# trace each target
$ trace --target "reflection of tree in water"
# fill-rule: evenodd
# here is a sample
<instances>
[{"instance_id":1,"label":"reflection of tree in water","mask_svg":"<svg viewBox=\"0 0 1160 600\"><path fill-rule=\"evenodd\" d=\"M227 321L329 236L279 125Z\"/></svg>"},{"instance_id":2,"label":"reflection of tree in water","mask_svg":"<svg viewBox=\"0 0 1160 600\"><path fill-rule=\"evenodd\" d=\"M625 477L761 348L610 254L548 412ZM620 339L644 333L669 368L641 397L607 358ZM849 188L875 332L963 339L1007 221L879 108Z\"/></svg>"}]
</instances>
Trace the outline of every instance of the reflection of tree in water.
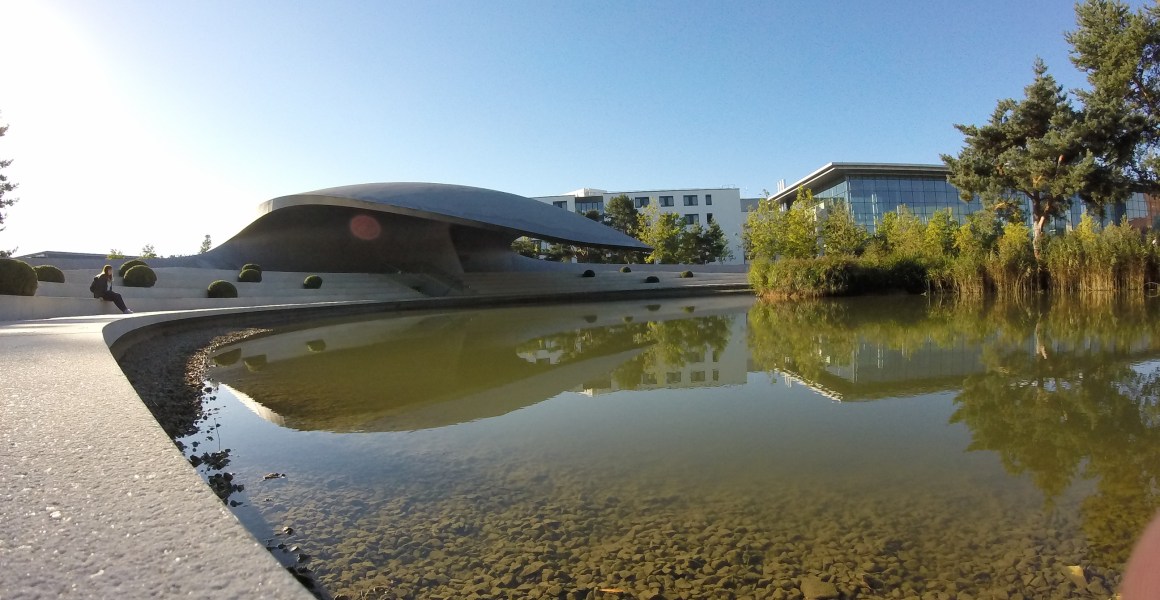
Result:
<instances>
[{"instance_id":1,"label":"reflection of tree in water","mask_svg":"<svg viewBox=\"0 0 1160 600\"><path fill-rule=\"evenodd\" d=\"M680 367L685 366L691 352L703 352L707 349L718 353L724 350L729 341L732 316L701 316L691 318L663 321L635 322L559 333L531 340L520 345L517 350L551 349L558 353L558 362L562 364L581 358L587 358L642 347L646 349L616 369L612 375L620 389L635 389L640 386L643 375L661 365Z\"/></svg>"},{"instance_id":2,"label":"reflection of tree in water","mask_svg":"<svg viewBox=\"0 0 1160 600\"><path fill-rule=\"evenodd\" d=\"M645 351L618 367L613 374L613 378L621 389L635 389L640 387L644 373L655 372L658 367L679 368L685 366L692 355L702 356L707 349L715 353L723 352L729 341L730 329L734 316L702 316L688 319L648 322L640 333L640 340L649 345Z\"/></svg>"},{"instance_id":3,"label":"reflection of tree in water","mask_svg":"<svg viewBox=\"0 0 1160 600\"><path fill-rule=\"evenodd\" d=\"M1160 372L1137 373L1128 365L1133 359L1132 350L1151 350L1160 347L1160 330L1153 305L1103 303L1057 305L1041 313L1029 341L1014 339L991 340L983 357L988 371L968 378L955 402L958 407L951 420L969 426L973 439L970 449L996 451L1009 473L1028 474L1051 503L1078 477L1096 480L1096 493L1084 500L1081 510L1090 548L1107 564L1123 563L1135 538L1160 504Z\"/></svg>"},{"instance_id":4,"label":"reflection of tree in water","mask_svg":"<svg viewBox=\"0 0 1160 600\"><path fill-rule=\"evenodd\" d=\"M1131 363L1155 358L1160 346L1160 305L1141 301L1058 301L1053 305L948 303L933 306L898 299L857 301L757 304L749 314L749 340L754 363L768 370L789 370L809 379L823 374L833 358L849 357L851 349L863 340L900 351L930 343L945 349L964 342L981 345L985 371L965 378L951 422L966 424L974 439L968 449L995 451L1010 474L1027 474L1052 504L1078 477L1096 480L1096 492L1082 502L1083 527L1095 558L1111 565L1122 564L1136 537L1160 505L1160 374L1153 368L1144 374L1131 369Z\"/></svg>"}]
</instances>

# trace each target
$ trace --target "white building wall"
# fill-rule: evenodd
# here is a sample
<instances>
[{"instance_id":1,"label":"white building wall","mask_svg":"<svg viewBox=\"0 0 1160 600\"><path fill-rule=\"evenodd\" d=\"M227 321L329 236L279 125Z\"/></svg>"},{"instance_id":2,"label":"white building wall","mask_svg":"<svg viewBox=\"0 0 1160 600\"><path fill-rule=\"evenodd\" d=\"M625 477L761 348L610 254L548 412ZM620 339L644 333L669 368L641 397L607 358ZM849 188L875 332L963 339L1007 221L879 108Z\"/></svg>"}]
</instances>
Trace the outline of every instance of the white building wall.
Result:
<instances>
[{"instance_id":1,"label":"white building wall","mask_svg":"<svg viewBox=\"0 0 1160 600\"><path fill-rule=\"evenodd\" d=\"M734 256L726 264L743 264L743 254L741 242L743 215L739 188L693 188L686 189L623 191L605 191L599 194L603 199L605 207L611 199L623 194L630 198L639 209L644 207L640 204L646 199L650 205L660 206L662 212L678 214L682 216L693 215L694 222L706 227L712 214L712 220L718 223L729 241L729 247ZM574 212L576 211L575 195L583 190L578 190L572 193L563 195L537 197L533 199L550 204L555 204ZM672 206L661 206L662 198L672 198ZM691 197L689 201L695 201L695 205L686 205L685 196ZM600 191L584 188L583 192L595 194Z\"/></svg>"}]
</instances>

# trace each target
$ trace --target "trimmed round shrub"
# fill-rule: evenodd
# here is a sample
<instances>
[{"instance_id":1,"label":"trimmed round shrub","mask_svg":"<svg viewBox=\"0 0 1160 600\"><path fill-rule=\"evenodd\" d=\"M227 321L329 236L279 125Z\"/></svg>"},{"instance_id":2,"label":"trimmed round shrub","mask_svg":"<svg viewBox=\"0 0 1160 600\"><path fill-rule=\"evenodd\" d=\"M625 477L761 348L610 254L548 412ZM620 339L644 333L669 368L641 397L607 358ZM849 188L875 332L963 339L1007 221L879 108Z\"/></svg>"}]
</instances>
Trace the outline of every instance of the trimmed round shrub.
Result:
<instances>
[{"instance_id":1,"label":"trimmed round shrub","mask_svg":"<svg viewBox=\"0 0 1160 600\"><path fill-rule=\"evenodd\" d=\"M618 270L623 273L631 273L631 268L627 266L623 266Z\"/></svg>"},{"instance_id":2,"label":"trimmed round shrub","mask_svg":"<svg viewBox=\"0 0 1160 600\"><path fill-rule=\"evenodd\" d=\"M264 271L260 265L252 263L247 263L239 270L243 271L249 269L255 270L260 272Z\"/></svg>"},{"instance_id":3,"label":"trimmed round shrub","mask_svg":"<svg viewBox=\"0 0 1160 600\"><path fill-rule=\"evenodd\" d=\"M694 276L693 272L689 270L685 270L685 271L680 272L679 277L684 278L691 278Z\"/></svg>"},{"instance_id":4,"label":"trimmed round shrub","mask_svg":"<svg viewBox=\"0 0 1160 600\"><path fill-rule=\"evenodd\" d=\"M232 283L222 280L216 280L209 285L207 289L208 298L238 298L237 288Z\"/></svg>"},{"instance_id":5,"label":"trimmed round shrub","mask_svg":"<svg viewBox=\"0 0 1160 600\"><path fill-rule=\"evenodd\" d=\"M303 287L307 289L319 289L323 282L322 278L316 275L311 275L306 277L303 283Z\"/></svg>"},{"instance_id":6,"label":"trimmed round shrub","mask_svg":"<svg viewBox=\"0 0 1160 600\"><path fill-rule=\"evenodd\" d=\"M593 270L589 269L583 272L581 276L587 278L591 277L595 277L595 273Z\"/></svg>"},{"instance_id":7,"label":"trimmed round shrub","mask_svg":"<svg viewBox=\"0 0 1160 600\"><path fill-rule=\"evenodd\" d=\"M245 268L238 275L238 281L241 282L257 283L262 281L262 273L260 270L249 268Z\"/></svg>"},{"instance_id":8,"label":"trimmed round shrub","mask_svg":"<svg viewBox=\"0 0 1160 600\"><path fill-rule=\"evenodd\" d=\"M644 280L645 283L659 283L659 279L657 276L653 275L648 275Z\"/></svg>"},{"instance_id":9,"label":"trimmed round shrub","mask_svg":"<svg viewBox=\"0 0 1160 600\"><path fill-rule=\"evenodd\" d=\"M59 268L51 265L38 265L33 267L37 277L37 280L42 282L63 283L65 282L64 274Z\"/></svg>"},{"instance_id":10,"label":"trimmed round shrub","mask_svg":"<svg viewBox=\"0 0 1160 600\"><path fill-rule=\"evenodd\" d=\"M29 296L34 296L38 285L37 274L33 267L23 261L9 258L0 258L0 294L6 295Z\"/></svg>"},{"instance_id":11,"label":"trimmed round shrub","mask_svg":"<svg viewBox=\"0 0 1160 600\"><path fill-rule=\"evenodd\" d=\"M123 276L123 285L126 287L133 287L146 288L153 287L157 280L155 272L149 267L145 265L136 265L129 269Z\"/></svg>"},{"instance_id":12,"label":"trimmed round shrub","mask_svg":"<svg viewBox=\"0 0 1160 600\"><path fill-rule=\"evenodd\" d=\"M125 262L119 267L117 272L119 276L123 278L128 271L132 268L136 266L148 266L146 262L142 260L138 259L134 259Z\"/></svg>"}]
</instances>

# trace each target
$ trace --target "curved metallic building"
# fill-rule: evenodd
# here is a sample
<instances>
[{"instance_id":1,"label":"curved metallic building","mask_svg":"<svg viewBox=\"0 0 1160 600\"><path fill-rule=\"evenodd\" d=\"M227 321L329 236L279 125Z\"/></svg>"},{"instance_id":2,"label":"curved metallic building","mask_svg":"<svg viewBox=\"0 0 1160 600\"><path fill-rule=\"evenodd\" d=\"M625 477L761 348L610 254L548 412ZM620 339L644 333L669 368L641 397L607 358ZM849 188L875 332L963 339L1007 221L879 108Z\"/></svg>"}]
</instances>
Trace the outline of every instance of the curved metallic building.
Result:
<instances>
[{"instance_id":1,"label":"curved metallic building","mask_svg":"<svg viewBox=\"0 0 1160 600\"><path fill-rule=\"evenodd\" d=\"M553 268L559 264L525 258L510 250L511 242L523 235L548 241L581 246L639 250L651 249L636 239L580 215L513 194L466 186L426 183L373 183L337 187L275 198L260 205L261 216L228 241L201 257L203 261L235 267L245 262L255 262L270 270L337 272L439 272L451 274L482 271L515 271Z\"/></svg>"}]
</instances>

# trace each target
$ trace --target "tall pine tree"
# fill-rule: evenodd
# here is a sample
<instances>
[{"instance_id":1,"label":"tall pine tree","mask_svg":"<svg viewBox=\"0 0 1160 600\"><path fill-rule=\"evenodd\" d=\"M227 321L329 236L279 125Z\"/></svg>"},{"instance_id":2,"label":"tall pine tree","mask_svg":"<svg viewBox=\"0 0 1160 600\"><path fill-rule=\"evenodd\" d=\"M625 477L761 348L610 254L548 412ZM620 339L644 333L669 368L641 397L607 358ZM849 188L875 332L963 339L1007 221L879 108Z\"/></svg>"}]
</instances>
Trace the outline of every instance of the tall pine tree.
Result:
<instances>
[{"instance_id":1,"label":"tall pine tree","mask_svg":"<svg viewBox=\"0 0 1160 600\"><path fill-rule=\"evenodd\" d=\"M1037 59L1034 68L1034 81L1025 88L1023 100L1005 99L1000 101L987 124L982 126L960 125L954 126L965 135L965 144L958 156L941 155L950 172L949 181L961 191L963 200L968 201L977 193L985 203L999 202L1006 194L1015 193L1024 196L1030 209L1033 227L1033 247L1037 259L1041 258L1043 230L1049 219L1063 216L1079 193L1095 207L1110 200L1110 196L1089 194L1089 183L1096 173L1096 159L1084 142L1086 132L1080 114L1073 108L1064 90L1047 71L1043 61Z\"/></svg>"},{"instance_id":2,"label":"tall pine tree","mask_svg":"<svg viewBox=\"0 0 1160 600\"><path fill-rule=\"evenodd\" d=\"M1117 0L1086 0L1076 5L1077 29L1065 37L1072 47L1072 63L1086 74L1091 89L1077 92L1084 103L1087 141L1099 159L1099 168L1093 187L1096 194L1125 196L1132 189L1160 190L1160 3L1134 12L1125 4Z\"/></svg>"}]
</instances>

